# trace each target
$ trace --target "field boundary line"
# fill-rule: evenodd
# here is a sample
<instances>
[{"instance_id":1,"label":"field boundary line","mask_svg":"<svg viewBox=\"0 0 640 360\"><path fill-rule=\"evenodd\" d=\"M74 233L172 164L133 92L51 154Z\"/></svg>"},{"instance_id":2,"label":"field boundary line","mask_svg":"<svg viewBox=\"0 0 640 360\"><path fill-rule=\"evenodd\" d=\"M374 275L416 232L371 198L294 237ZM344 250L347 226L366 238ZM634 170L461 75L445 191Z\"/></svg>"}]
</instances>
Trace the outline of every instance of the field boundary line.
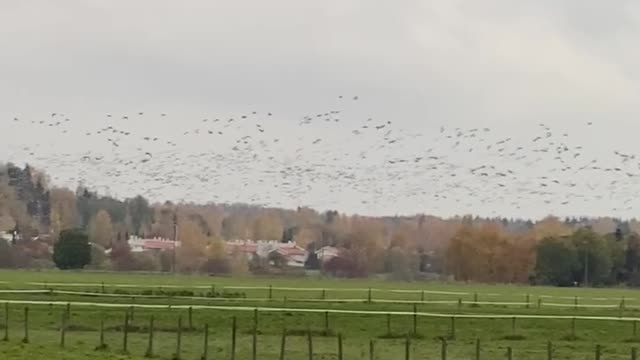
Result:
<instances>
[{"instance_id":1,"label":"field boundary line","mask_svg":"<svg viewBox=\"0 0 640 360\"><path fill-rule=\"evenodd\" d=\"M102 297L109 298L136 299L167 299L190 300L198 300L216 302L278 302L283 300L272 298L235 298L215 297L158 295L148 294L127 294L73 291L67 290L45 289L17 289L13 290L0 290L0 294L56 294L84 296L98 298ZM529 306L536 306L534 302L483 301L453 300L417 300L395 299L325 299L303 298L287 298L286 301L297 302L322 303L369 303L392 304L431 304L454 305L458 304L463 305L488 305L522 307ZM541 306L561 307L570 308L619 308L621 304L589 304L559 303L543 302ZM624 308L640 308L636 305L625 305Z\"/></svg>"},{"instance_id":2,"label":"field boundary line","mask_svg":"<svg viewBox=\"0 0 640 360\"><path fill-rule=\"evenodd\" d=\"M640 318L632 317L596 316L574 315L542 315L520 314L455 314L424 312L402 311L377 311L355 310L325 309L297 308L263 307L237 306L225 306L185 304L179 305L147 304L137 304L133 303L125 304L81 302L49 301L11 300L4 300L3 303L25 305L62 306L98 307L127 308L174 309L190 309L233 311L237 311L284 312L313 313L355 314L356 315L380 315L417 316L439 318L464 318L487 319L568 319L585 320L608 321L640 321Z\"/></svg>"},{"instance_id":3,"label":"field boundary line","mask_svg":"<svg viewBox=\"0 0 640 360\"><path fill-rule=\"evenodd\" d=\"M524 296L528 295L539 298L551 298L569 300L619 301L637 301L636 297L596 297L576 296L537 294L510 294L471 292L444 291L438 290L370 288L355 288L291 287L269 286L241 286L219 286L218 289L225 290L244 290L285 291L316 292L320 293L324 291L329 292L365 292L390 293L425 294L459 296L472 296L507 297L505 298ZM165 285L157 284L151 284L93 283L35 282L18 282L0 281L0 284L19 284L35 286L68 287L91 287L124 288L189 289L210 289L216 286L214 282L208 285L179 285L169 284Z\"/></svg>"}]
</instances>

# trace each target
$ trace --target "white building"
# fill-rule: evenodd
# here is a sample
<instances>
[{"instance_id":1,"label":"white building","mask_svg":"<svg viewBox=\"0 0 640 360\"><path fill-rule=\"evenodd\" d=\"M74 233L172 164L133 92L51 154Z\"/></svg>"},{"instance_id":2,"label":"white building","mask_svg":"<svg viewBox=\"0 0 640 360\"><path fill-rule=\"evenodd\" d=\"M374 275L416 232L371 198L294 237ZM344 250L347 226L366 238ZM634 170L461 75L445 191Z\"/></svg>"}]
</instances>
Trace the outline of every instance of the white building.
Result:
<instances>
[{"instance_id":1,"label":"white building","mask_svg":"<svg viewBox=\"0 0 640 360\"><path fill-rule=\"evenodd\" d=\"M158 237L150 238L143 238L135 236L131 236L128 240L128 244L132 252L157 251L167 250L172 251L176 248L180 246L180 241L176 242L172 240Z\"/></svg>"},{"instance_id":2,"label":"white building","mask_svg":"<svg viewBox=\"0 0 640 360\"><path fill-rule=\"evenodd\" d=\"M0 240L3 240L10 244L12 244L11 243L13 239L13 234L9 232L1 231L0 232Z\"/></svg>"},{"instance_id":3,"label":"white building","mask_svg":"<svg viewBox=\"0 0 640 360\"><path fill-rule=\"evenodd\" d=\"M340 249L330 246L325 246L315 251L317 257L320 262L320 263L324 263L340 255Z\"/></svg>"},{"instance_id":4,"label":"white building","mask_svg":"<svg viewBox=\"0 0 640 360\"><path fill-rule=\"evenodd\" d=\"M295 242L283 243L277 240L234 240L226 242L226 250L228 254L240 253L245 254L248 260L250 260L256 257L264 259L268 258L270 253L277 252L285 258L288 266L295 267L303 267L308 255L306 250L298 246Z\"/></svg>"}]
</instances>

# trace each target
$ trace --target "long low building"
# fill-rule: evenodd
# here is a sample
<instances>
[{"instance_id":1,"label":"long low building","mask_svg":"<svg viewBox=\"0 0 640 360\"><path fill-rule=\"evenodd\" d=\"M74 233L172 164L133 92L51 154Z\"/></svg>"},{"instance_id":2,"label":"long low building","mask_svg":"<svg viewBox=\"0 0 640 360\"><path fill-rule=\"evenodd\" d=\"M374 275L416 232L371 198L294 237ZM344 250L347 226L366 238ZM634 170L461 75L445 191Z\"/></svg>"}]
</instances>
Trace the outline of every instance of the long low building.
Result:
<instances>
[{"instance_id":1,"label":"long low building","mask_svg":"<svg viewBox=\"0 0 640 360\"><path fill-rule=\"evenodd\" d=\"M131 236L128 240L128 244L132 252L156 251L160 251L167 250L172 251L176 248L180 247L180 242L169 239L162 238L158 237L150 238L143 238L135 236Z\"/></svg>"},{"instance_id":2,"label":"long low building","mask_svg":"<svg viewBox=\"0 0 640 360\"><path fill-rule=\"evenodd\" d=\"M303 267L308 257L308 252L303 248L299 246L294 242L289 242L285 243L275 240L234 240L226 242L226 250L228 254L245 254L248 260L256 258L268 259L271 253L277 253L286 259L286 265L292 267Z\"/></svg>"}]
</instances>

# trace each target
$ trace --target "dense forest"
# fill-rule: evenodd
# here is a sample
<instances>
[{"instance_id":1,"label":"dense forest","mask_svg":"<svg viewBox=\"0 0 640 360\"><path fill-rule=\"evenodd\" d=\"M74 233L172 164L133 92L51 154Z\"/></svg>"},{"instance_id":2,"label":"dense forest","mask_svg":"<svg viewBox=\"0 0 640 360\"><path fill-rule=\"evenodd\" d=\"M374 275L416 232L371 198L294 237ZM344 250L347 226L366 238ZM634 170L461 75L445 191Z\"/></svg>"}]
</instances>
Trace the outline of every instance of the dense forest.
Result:
<instances>
[{"instance_id":1,"label":"dense forest","mask_svg":"<svg viewBox=\"0 0 640 360\"><path fill-rule=\"evenodd\" d=\"M75 190L51 186L46 174L27 165L23 167L7 164L0 167L0 231L13 235L9 241L0 241L0 267L31 268L54 267L51 250L64 230L79 229L86 233L92 245L90 268L108 270L172 271L172 253L131 253L126 240L131 236L173 238L177 235L182 245L176 252L175 271L237 273L270 271L269 264L256 263L226 251L225 240L267 240L294 241L311 252L325 246L340 248L341 255L330 263L308 262L308 266L336 276L361 277L383 274L394 278L408 280L437 275L464 281L547 284L565 286L587 283L591 285L640 284L640 221L609 218L558 218L551 216L538 220L497 218L491 219L468 216L445 218L422 214L410 216L368 217L341 214L337 211L320 212L304 207L293 209L266 208L243 204L151 203L142 196L126 199L117 199L91 191L90 184L78 186Z\"/></svg>"}]
</instances>

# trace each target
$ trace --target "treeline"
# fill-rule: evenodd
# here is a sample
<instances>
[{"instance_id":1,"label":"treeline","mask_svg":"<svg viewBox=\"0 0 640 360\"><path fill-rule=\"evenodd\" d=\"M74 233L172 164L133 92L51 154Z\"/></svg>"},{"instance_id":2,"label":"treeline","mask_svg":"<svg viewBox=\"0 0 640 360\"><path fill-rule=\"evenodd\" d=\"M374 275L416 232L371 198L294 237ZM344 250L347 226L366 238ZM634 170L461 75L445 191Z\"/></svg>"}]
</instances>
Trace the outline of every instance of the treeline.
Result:
<instances>
[{"instance_id":1,"label":"treeline","mask_svg":"<svg viewBox=\"0 0 640 360\"><path fill-rule=\"evenodd\" d=\"M635 283L635 254L628 249L637 249L635 233L640 233L640 223L610 218L546 218L536 222L525 219L458 217L444 219L428 215L385 217L367 217L342 214L336 211L319 212L305 207L290 210L238 204L151 203L141 195L125 200L99 194L84 185L73 190L49 186L47 175L29 166L21 167L8 164L0 167L0 230L20 234L11 245L0 241L0 267L53 267L51 250L64 230L79 229L86 233L92 245L91 267L100 269L169 271L237 273L267 271L283 262L277 259L248 261L244 254L229 254L225 249L225 240L268 240L293 241L310 251L330 245L339 249L342 255L323 265L313 256L307 265L337 276L353 277L386 274L402 279L412 279L425 274L445 274L458 280L492 282L532 282L560 285L570 285L585 281L583 265L587 270L586 280L592 284ZM131 235L172 239L177 236L182 245L173 257L173 253L131 253L126 241ZM560 269L555 259L560 259L565 269Z\"/></svg>"},{"instance_id":2,"label":"treeline","mask_svg":"<svg viewBox=\"0 0 640 360\"><path fill-rule=\"evenodd\" d=\"M599 234L590 224L573 228L557 219L549 217L535 224L531 231L519 234L508 234L499 224L491 223L475 226L472 222L464 223L455 235L450 240L446 249L447 272L459 280L464 280L501 283L527 283L560 286L593 285L598 286L619 284L640 285L640 236L635 232L631 231L625 234L621 227L609 226L605 232Z\"/></svg>"}]
</instances>

